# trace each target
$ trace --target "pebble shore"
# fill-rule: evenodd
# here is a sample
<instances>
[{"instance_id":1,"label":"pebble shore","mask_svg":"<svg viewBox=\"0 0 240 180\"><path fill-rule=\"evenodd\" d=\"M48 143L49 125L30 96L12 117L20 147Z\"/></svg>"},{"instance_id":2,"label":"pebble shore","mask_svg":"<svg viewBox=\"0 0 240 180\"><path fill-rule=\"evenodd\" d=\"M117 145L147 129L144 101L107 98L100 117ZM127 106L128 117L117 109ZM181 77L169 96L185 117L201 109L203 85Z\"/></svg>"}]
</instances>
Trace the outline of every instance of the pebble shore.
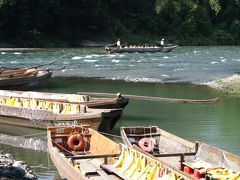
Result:
<instances>
[{"instance_id":1,"label":"pebble shore","mask_svg":"<svg viewBox=\"0 0 240 180\"><path fill-rule=\"evenodd\" d=\"M229 77L217 80L216 80L209 82L203 84L206 85L216 89L221 90L224 92L234 94L239 94L240 92L240 75L236 74L233 74L235 75Z\"/></svg>"},{"instance_id":2,"label":"pebble shore","mask_svg":"<svg viewBox=\"0 0 240 180\"><path fill-rule=\"evenodd\" d=\"M24 180L34 180L38 178L26 163L22 161L15 161L11 154L5 153L4 154L1 150L0 153L0 179L3 180Z\"/></svg>"}]
</instances>

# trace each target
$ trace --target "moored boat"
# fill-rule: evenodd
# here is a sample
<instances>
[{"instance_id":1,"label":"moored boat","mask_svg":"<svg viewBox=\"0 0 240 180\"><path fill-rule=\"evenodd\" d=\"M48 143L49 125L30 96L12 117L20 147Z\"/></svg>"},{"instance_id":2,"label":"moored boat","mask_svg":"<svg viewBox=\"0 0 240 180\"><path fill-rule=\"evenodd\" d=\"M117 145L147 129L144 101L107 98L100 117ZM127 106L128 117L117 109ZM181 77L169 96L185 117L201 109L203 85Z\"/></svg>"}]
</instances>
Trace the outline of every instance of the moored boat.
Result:
<instances>
[{"instance_id":1,"label":"moored boat","mask_svg":"<svg viewBox=\"0 0 240 180\"><path fill-rule=\"evenodd\" d=\"M106 46L105 48L108 53L132 53L136 52L141 53L150 52L148 53L165 52L170 52L174 49L178 47L178 45L167 45L165 46L159 46L147 47L135 46L137 47L133 46L135 47L130 46L120 47L110 47Z\"/></svg>"},{"instance_id":2,"label":"moored boat","mask_svg":"<svg viewBox=\"0 0 240 180\"><path fill-rule=\"evenodd\" d=\"M55 60L48 63L31 67L19 68L10 68L0 67L0 88L2 89L6 89L23 90L28 89L42 85L45 85L50 77L51 77L52 73L50 70L40 70L39 67L41 67L49 65L55 62L57 60Z\"/></svg>"},{"instance_id":3,"label":"moored boat","mask_svg":"<svg viewBox=\"0 0 240 180\"><path fill-rule=\"evenodd\" d=\"M61 99L62 95L55 93L53 97L48 99L46 93L43 99L44 93L38 97L38 92L31 92L9 91L0 90L0 122L3 123L22 126L40 128L45 128L50 125L65 125L82 124L86 123L91 125L95 129L103 131L107 129L111 129L122 114L123 108L111 109L103 109L91 108L87 106L84 102L76 102L68 101ZM79 94L77 97L81 97Z\"/></svg>"},{"instance_id":4,"label":"moored boat","mask_svg":"<svg viewBox=\"0 0 240 180\"><path fill-rule=\"evenodd\" d=\"M167 164L176 167L182 171L196 178L210 178L208 179L220 177L224 179L240 178L240 157L207 144L201 142L197 142L193 143L177 136L167 132L155 126L142 127L140 126L136 126L132 127L121 127L121 134L124 144L131 147L135 146L135 148L139 150L147 153L155 157L160 159Z\"/></svg>"},{"instance_id":5,"label":"moored boat","mask_svg":"<svg viewBox=\"0 0 240 180\"><path fill-rule=\"evenodd\" d=\"M0 96L10 96L26 98L32 98L46 100L53 100L61 102L70 103L80 103L85 105L89 107L89 108L106 109L123 108L128 104L129 100L129 98L122 97L120 93L116 94L115 97L105 98L100 98L86 95L76 94L56 93L46 92L26 91L20 91L4 90L0 90Z\"/></svg>"},{"instance_id":6,"label":"moored boat","mask_svg":"<svg viewBox=\"0 0 240 180\"><path fill-rule=\"evenodd\" d=\"M173 180L178 179L186 180L192 178L189 176L184 174L180 171L173 168L158 160L124 145L120 145L105 137L87 126L82 126L68 127L64 126L56 127L48 127L48 148L50 156L61 177L69 180L82 179L114 179L112 180L123 179L169 179Z\"/></svg>"},{"instance_id":7,"label":"moored boat","mask_svg":"<svg viewBox=\"0 0 240 180\"><path fill-rule=\"evenodd\" d=\"M25 71L25 73L19 74L9 73L11 74L0 74L0 88L3 89L20 89L18 90L28 89L42 85L45 85L51 76L52 74L52 72L48 70L40 70L34 71Z\"/></svg>"},{"instance_id":8,"label":"moored boat","mask_svg":"<svg viewBox=\"0 0 240 180\"><path fill-rule=\"evenodd\" d=\"M195 155L198 148L198 144L197 143L193 143L191 142L169 133L168 132L161 129L156 126L134 126L130 127L121 127L120 131L122 139L122 140L126 145L131 147L134 145L151 154L154 156L159 157L165 162L171 165L172 166L177 167L181 170L183 166L182 162L188 160L190 155L191 156Z\"/></svg>"}]
</instances>

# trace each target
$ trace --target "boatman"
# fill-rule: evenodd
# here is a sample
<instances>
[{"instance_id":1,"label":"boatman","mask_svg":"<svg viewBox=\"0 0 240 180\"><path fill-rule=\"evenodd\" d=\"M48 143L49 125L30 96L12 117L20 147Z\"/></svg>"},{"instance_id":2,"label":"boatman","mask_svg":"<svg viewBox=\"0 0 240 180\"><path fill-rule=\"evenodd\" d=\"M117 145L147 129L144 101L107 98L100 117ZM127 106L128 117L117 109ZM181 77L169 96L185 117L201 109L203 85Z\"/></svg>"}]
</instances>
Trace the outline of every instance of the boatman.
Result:
<instances>
[{"instance_id":1,"label":"boatman","mask_svg":"<svg viewBox=\"0 0 240 180\"><path fill-rule=\"evenodd\" d=\"M163 40L162 38L160 43L163 48L164 45L164 38Z\"/></svg>"},{"instance_id":2,"label":"boatman","mask_svg":"<svg viewBox=\"0 0 240 180\"><path fill-rule=\"evenodd\" d=\"M117 43L117 47L121 48L121 46L120 39L118 39Z\"/></svg>"}]
</instances>

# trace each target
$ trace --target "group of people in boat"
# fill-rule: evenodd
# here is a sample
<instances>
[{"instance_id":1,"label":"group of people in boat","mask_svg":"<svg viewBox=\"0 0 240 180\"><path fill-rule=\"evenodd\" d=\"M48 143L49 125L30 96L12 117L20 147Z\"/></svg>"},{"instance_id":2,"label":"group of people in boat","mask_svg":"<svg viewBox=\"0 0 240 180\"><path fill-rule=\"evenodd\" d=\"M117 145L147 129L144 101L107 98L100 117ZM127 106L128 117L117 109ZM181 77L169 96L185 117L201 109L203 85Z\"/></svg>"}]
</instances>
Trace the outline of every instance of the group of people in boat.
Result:
<instances>
[{"instance_id":1,"label":"group of people in boat","mask_svg":"<svg viewBox=\"0 0 240 180\"><path fill-rule=\"evenodd\" d=\"M123 45L122 46L119 38L118 41L116 43L117 47L121 49L122 48L159 48L159 46L155 45L150 45L146 44L142 45L130 45L128 46L127 44ZM160 44L162 48L164 45L164 39L161 39L161 40Z\"/></svg>"}]
</instances>

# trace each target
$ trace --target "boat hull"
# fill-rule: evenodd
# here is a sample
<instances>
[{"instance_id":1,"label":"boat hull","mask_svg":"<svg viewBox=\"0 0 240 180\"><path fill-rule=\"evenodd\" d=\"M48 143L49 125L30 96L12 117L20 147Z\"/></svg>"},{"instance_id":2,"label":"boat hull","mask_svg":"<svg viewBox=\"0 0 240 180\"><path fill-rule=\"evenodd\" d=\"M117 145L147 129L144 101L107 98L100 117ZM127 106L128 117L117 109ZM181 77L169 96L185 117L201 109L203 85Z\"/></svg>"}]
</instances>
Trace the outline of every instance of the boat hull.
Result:
<instances>
[{"instance_id":1,"label":"boat hull","mask_svg":"<svg viewBox=\"0 0 240 180\"><path fill-rule=\"evenodd\" d=\"M49 79L52 75L52 72L50 71L45 71L39 70L37 74L35 75L28 76L24 77L8 78L0 78L0 88L3 89L12 89L16 90L16 89L20 90L29 89L43 85L45 85Z\"/></svg>"},{"instance_id":2,"label":"boat hull","mask_svg":"<svg viewBox=\"0 0 240 180\"><path fill-rule=\"evenodd\" d=\"M70 126L76 124L89 124L94 130L104 131L112 129L118 120L121 116L123 111L122 109L112 109L103 111L99 111L95 113L87 113L71 115L67 115L55 114L51 112L42 110L22 108L12 107L0 105L0 122L6 124L22 126L35 128L46 129L47 126L54 125L66 125Z\"/></svg>"},{"instance_id":3,"label":"boat hull","mask_svg":"<svg viewBox=\"0 0 240 180\"><path fill-rule=\"evenodd\" d=\"M58 126L62 125L67 126L71 126L83 124L87 124L91 126L94 130L99 130L99 127L102 121L102 118L92 118L76 120L51 121L39 120L31 120L23 118L17 117L4 116L0 116L0 123L5 124L19 126L31 128L41 129L45 129L49 126Z\"/></svg>"},{"instance_id":4,"label":"boat hull","mask_svg":"<svg viewBox=\"0 0 240 180\"><path fill-rule=\"evenodd\" d=\"M165 52L170 52L177 47L179 46L177 45L171 45L173 46L157 47L152 47L154 48L149 47L145 47L141 48L137 47L133 48L113 48L107 47L106 50L108 53L136 53L134 52L141 53L148 53Z\"/></svg>"},{"instance_id":5,"label":"boat hull","mask_svg":"<svg viewBox=\"0 0 240 180\"><path fill-rule=\"evenodd\" d=\"M125 105L129 102L127 98L92 98L87 101L74 101L74 98L84 98L85 96L70 94L46 93L29 91L12 91L0 90L0 116L5 117L12 117L10 118L2 118L1 122L7 124L14 124L30 127L45 128L50 125L62 125L85 124L90 124L94 129L102 131L111 130L121 116L123 112L122 108L112 108L118 106ZM107 107L113 107L106 110L105 108ZM25 119L24 123L20 121ZM14 122L10 119L15 119ZM71 109L66 110L67 107ZM18 122L17 119L21 119Z\"/></svg>"}]
</instances>

